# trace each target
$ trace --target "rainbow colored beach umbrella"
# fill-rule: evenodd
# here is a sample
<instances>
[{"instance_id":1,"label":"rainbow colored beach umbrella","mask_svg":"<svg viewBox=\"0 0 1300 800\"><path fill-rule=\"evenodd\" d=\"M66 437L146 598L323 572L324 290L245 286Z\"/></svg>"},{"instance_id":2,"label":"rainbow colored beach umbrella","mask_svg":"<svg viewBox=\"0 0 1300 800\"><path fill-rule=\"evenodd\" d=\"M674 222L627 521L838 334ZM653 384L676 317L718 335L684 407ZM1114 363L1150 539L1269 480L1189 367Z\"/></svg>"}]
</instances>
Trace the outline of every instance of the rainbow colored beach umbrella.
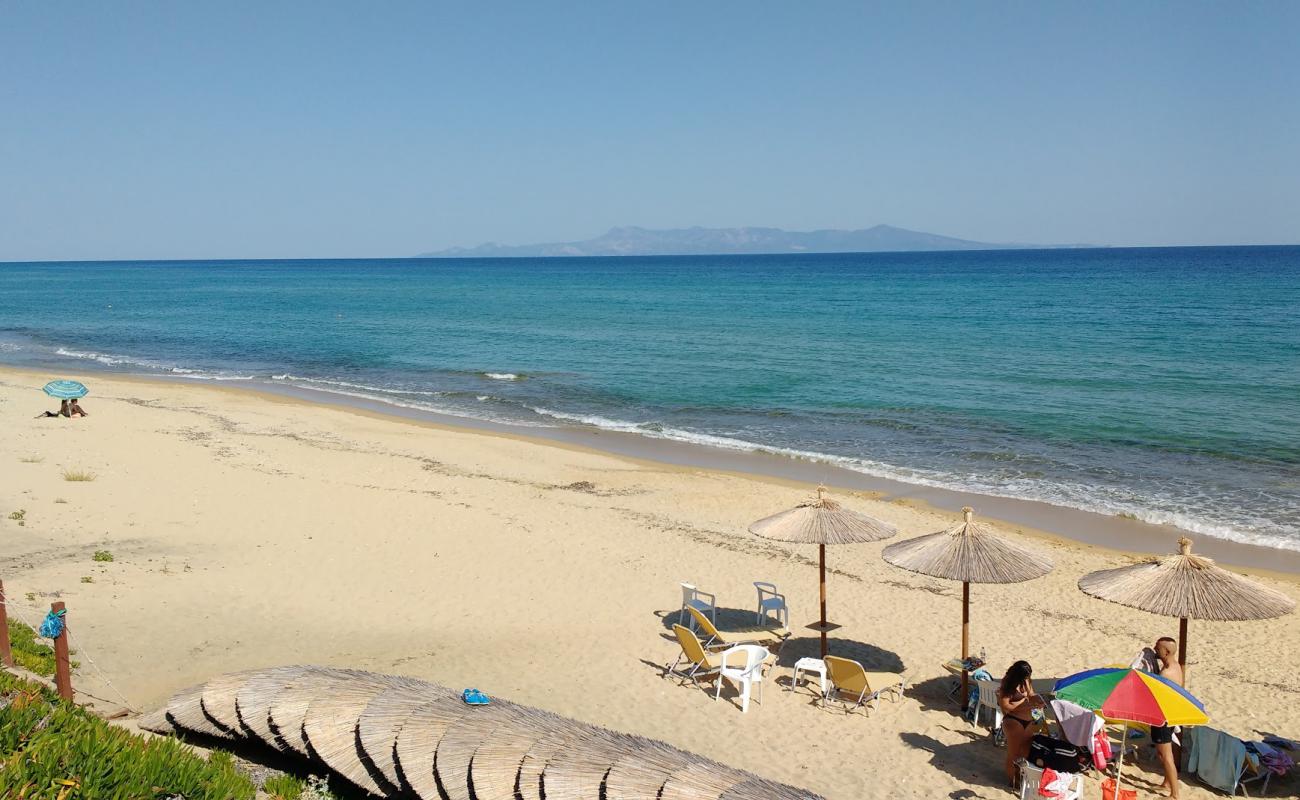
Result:
<instances>
[{"instance_id":1,"label":"rainbow colored beach umbrella","mask_svg":"<svg viewBox=\"0 0 1300 800\"><path fill-rule=\"evenodd\" d=\"M44 386L44 390L47 395L59 399L74 399L83 397L88 394L88 388L83 384L77 381L62 379L49 382Z\"/></svg>"},{"instance_id":2,"label":"rainbow colored beach umbrella","mask_svg":"<svg viewBox=\"0 0 1300 800\"><path fill-rule=\"evenodd\" d=\"M1057 698L1067 700L1094 711L1110 721L1138 722L1156 726L1197 725L1207 724L1209 720L1202 703L1181 686L1157 675L1129 668L1103 668L1081 672L1057 681L1054 691ZM1122 762L1128 729L1125 725L1116 774L1116 797L1122 784Z\"/></svg>"},{"instance_id":3,"label":"rainbow colored beach umbrella","mask_svg":"<svg viewBox=\"0 0 1300 800\"><path fill-rule=\"evenodd\" d=\"M1202 725L1209 721L1203 705L1184 688L1161 676L1129 668L1103 668L1084 671L1057 681L1055 688L1056 697L1070 701L1096 712L1108 720L1137 722L1155 726Z\"/></svg>"}]
</instances>

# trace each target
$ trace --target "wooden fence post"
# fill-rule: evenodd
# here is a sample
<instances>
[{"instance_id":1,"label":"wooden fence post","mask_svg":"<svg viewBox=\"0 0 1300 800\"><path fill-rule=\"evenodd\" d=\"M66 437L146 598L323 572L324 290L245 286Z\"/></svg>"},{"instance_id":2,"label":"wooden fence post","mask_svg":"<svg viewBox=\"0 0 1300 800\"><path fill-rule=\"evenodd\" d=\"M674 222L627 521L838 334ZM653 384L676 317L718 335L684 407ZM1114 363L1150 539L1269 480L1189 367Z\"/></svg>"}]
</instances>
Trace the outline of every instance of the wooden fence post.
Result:
<instances>
[{"instance_id":1,"label":"wooden fence post","mask_svg":"<svg viewBox=\"0 0 1300 800\"><path fill-rule=\"evenodd\" d=\"M67 621L65 605L62 601L57 601L51 604L51 611L57 613L63 611L63 628L59 635L54 641L56 675L55 681L58 694L65 700L72 702L74 697L71 681Z\"/></svg>"},{"instance_id":2,"label":"wooden fence post","mask_svg":"<svg viewBox=\"0 0 1300 800\"><path fill-rule=\"evenodd\" d=\"M7 608L3 583L0 579L0 661L6 667L13 667L15 663L12 656L8 627Z\"/></svg>"}]
</instances>

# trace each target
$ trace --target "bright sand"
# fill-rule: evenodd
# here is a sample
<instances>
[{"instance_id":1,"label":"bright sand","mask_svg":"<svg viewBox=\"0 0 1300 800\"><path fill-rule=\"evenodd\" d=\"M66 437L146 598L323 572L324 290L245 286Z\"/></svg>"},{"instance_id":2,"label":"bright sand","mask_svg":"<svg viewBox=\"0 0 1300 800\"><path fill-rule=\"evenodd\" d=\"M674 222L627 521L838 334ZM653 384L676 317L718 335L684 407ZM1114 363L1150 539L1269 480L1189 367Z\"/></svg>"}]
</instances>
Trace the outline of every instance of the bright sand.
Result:
<instances>
[{"instance_id":1,"label":"bright sand","mask_svg":"<svg viewBox=\"0 0 1300 800\"><path fill-rule=\"evenodd\" d=\"M46 376L5 369L0 374L0 529L0 576L21 617L57 598L67 601L74 646L82 650L76 686L103 698L114 697L96 667L139 709L153 709L173 691L230 670L287 663L320 663L416 676L457 687L468 686L616 729L647 735L839 800L861 797L1003 797L1000 748L954 713L940 664L959 650L960 586L895 569L880 560L881 543L829 548L830 617L843 626L831 647L876 669L905 670L917 685L905 700L866 715L821 711L807 692L784 692L793 660L817 650L812 635L788 643L761 703L742 716L730 687L721 700L660 677L677 648L667 637L680 605L680 580L717 593L720 606L747 611L756 602L752 580L772 580L787 594L797 626L816 618L815 548L767 542L746 533L747 523L800 502L811 488L794 482L656 464L522 437L463 430L207 386L94 377L87 420L31 419L49 404L38 392ZM972 587L974 649L986 648L995 673L1025 657L1043 678L1128 659L1159 635L1176 635L1178 623L1085 597L1074 584L1087 571L1129 562L1129 556L1010 527L1006 533L1050 554L1057 569L1031 584ZM1261 731L1300 737L1299 626L1293 617L1254 623L1191 623L1190 687L1206 704L1215 725L1244 737ZM838 493L847 505L899 525L899 539L947 527L955 518L914 503ZM1296 598L1300 590L1292 579L1265 575L1258 579ZM1136 770L1140 788L1160 782L1149 759ZM65 482L63 469L90 469L93 482ZM93 561L97 549L113 553L111 564ZM1295 778L1271 792L1295 795ZM1212 796L1192 784L1185 797ZM25 524L6 518L22 508Z\"/></svg>"}]
</instances>

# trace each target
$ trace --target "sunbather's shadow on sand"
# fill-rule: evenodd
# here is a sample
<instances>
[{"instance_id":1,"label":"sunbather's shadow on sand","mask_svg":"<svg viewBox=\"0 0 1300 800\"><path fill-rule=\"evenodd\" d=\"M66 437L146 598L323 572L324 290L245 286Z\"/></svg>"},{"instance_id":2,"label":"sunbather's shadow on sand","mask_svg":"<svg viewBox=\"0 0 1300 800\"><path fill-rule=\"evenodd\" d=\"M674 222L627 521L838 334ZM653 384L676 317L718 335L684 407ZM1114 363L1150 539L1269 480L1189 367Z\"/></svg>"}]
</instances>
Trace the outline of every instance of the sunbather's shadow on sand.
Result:
<instances>
[{"instance_id":1,"label":"sunbather's shadow on sand","mask_svg":"<svg viewBox=\"0 0 1300 800\"><path fill-rule=\"evenodd\" d=\"M904 744L931 754L930 764L968 787L979 787L977 791L965 790L951 794L952 798L1002 798L1008 796L1009 790L1005 785L1002 774L1004 751L993 746L986 737L975 731L954 730L969 740L956 744L946 744L926 734L908 731L899 734Z\"/></svg>"}]
</instances>

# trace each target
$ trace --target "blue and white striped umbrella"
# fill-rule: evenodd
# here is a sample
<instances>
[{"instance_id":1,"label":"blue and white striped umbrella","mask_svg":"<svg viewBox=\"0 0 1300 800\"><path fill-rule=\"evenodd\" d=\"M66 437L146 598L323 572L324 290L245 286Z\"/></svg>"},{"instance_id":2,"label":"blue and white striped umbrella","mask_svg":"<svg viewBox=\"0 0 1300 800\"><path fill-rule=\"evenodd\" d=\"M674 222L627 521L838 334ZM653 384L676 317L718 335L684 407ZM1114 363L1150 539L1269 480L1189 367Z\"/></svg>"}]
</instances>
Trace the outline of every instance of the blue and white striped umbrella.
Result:
<instances>
[{"instance_id":1,"label":"blue and white striped umbrella","mask_svg":"<svg viewBox=\"0 0 1300 800\"><path fill-rule=\"evenodd\" d=\"M84 397L88 394L88 388L80 382L71 380L54 380L44 386L44 390L47 395L59 399L72 399Z\"/></svg>"}]
</instances>

